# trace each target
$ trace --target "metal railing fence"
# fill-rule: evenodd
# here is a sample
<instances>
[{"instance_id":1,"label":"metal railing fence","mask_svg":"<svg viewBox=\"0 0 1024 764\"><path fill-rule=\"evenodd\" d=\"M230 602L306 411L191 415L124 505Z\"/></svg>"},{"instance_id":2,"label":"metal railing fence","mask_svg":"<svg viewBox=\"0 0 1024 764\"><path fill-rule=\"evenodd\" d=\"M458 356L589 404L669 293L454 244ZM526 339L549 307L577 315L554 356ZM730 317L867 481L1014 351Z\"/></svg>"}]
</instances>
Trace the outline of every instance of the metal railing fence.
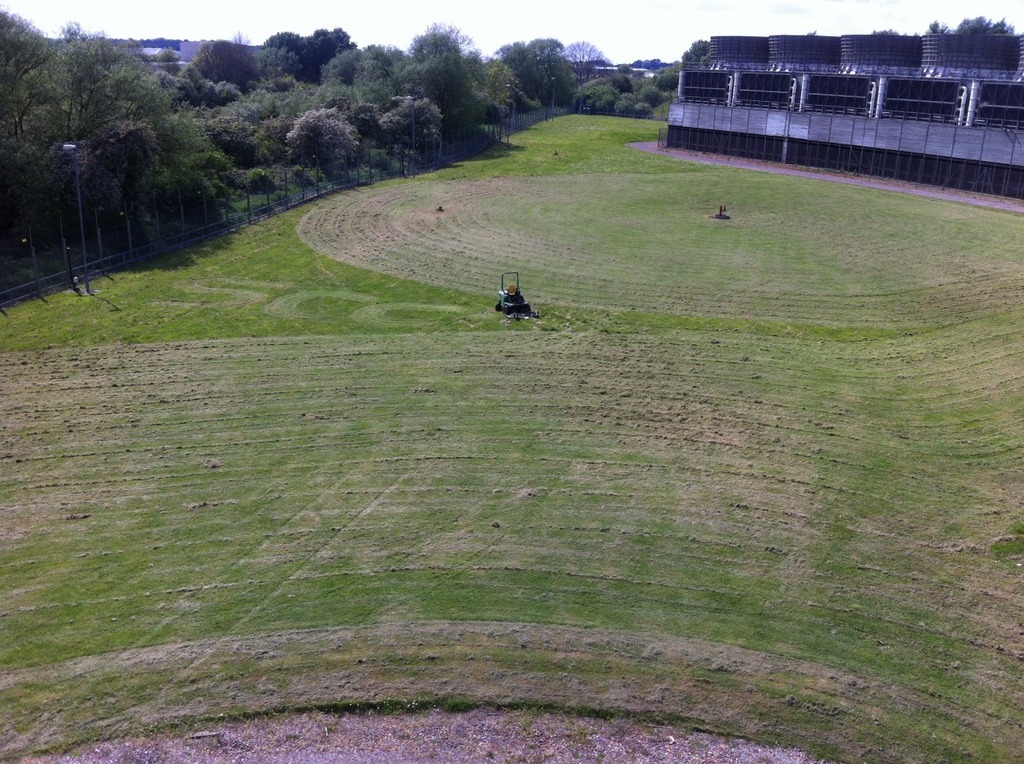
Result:
<instances>
[{"instance_id":1,"label":"metal railing fence","mask_svg":"<svg viewBox=\"0 0 1024 764\"><path fill-rule=\"evenodd\" d=\"M292 193L285 180L285 191L265 192L240 191L223 200L208 200L187 209L179 197L177 208L165 206L163 218L154 201L147 209L147 230L134 234L140 243L133 242L130 215L120 214L125 230L102 230L97 217L86 233L86 252L81 252L78 221L68 227L61 223L59 238L51 233L51 243L37 251L33 242L26 238L25 247L30 250L30 256L0 260L8 272L0 275L0 310L26 300L69 288L81 291L87 279L108 273L236 231L240 228L338 191L389 179L432 172L476 155L510 135L547 119L569 113L564 107L509 114L501 124L483 126L462 141L441 144L417 156L385 156L381 154L368 164L344 169L332 174L329 168L307 168L301 183L298 176L293 177ZM210 222L211 208L216 219Z\"/></svg>"}]
</instances>

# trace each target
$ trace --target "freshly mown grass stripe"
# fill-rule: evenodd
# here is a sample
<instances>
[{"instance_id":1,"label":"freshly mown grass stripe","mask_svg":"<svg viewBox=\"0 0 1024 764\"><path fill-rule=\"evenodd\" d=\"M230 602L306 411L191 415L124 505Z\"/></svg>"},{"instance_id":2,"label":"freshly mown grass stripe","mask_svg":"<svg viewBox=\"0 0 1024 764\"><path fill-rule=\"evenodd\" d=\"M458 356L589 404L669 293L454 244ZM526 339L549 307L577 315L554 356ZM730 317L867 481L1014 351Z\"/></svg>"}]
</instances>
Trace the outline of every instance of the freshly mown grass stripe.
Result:
<instances>
[{"instance_id":1,"label":"freshly mown grass stripe","mask_svg":"<svg viewBox=\"0 0 1024 764\"><path fill-rule=\"evenodd\" d=\"M305 218L299 232L313 247L345 261L424 282L485 292L497 273L523 260L530 264L525 285L535 301L615 313L634 310L785 325L913 329L972 319L988 305L1002 311L1024 282L1011 240L1018 216L1002 212L937 206L929 200L889 194L899 200L894 213L885 208L885 193L845 186L820 194L822 181L747 173L732 221L712 221L707 210L718 208L703 197L709 187L737 188L735 169L708 166L697 179L678 175L514 178L443 182L422 180L412 186L365 190L321 206ZM915 232L912 256L897 242L909 241L908 230Z\"/></svg>"},{"instance_id":2,"label":"freshly mown grass stripe","mask_svg":"<svg viewBox=\"0 0 1024 764\"><path fill-rule=\"evenodd\" d=\"M873 537L823 523L799 488L774 499L789 510L807 505L796 531L777 521L767 530L750 526L750 495L766 500L789 481L846 504L855 517L865 497L894 503L884 482L896 475L906 491L918 481L885 463L870 471L854 454L883 444L873 423L895 421L891 409L875 413L887 367L856 381L815 371L830 354L835 369L880 352L874 345L839 345L800 364L808 344L790 340L788 352L759 356L758 368L782 379L774 389L745 388L743 339L688 335L637 338L635 344L619 338L512 335L503 345L540 380L535 391L494 361L485 335L452 342L413 337L376 344L375 353L334 341L279 341L270 346L224 343L220 353L186 345L160 350L154 365L175 376L191 368L192 381L163 389L158 419L112 428L115 448L105 448L100 423L118 413L111 404L125 389L75 383L93 372L68 365L50 371L94 418L90 453L79 453L76 472L103 487L103 476L124 474L114 466L154 429L171 472L137 475L152 484L160 526L134 528L130 520L148 521L153 510L93 507L92 517L64 523L72 537L22 551L33 558L32 579L47 565L45 548L76 550L72 538L101 520L108 529L91 535L98 556L55 572L75 578L80 598L54 602L10 620L32 633L58 616L75 622L83 614L96 639L77 646L85 655L118 635L130 645L157 644L171 634L203 638L239 628L270 631L344 623L467 617L581 624L593 628L687 634L803 657L822 656L860 674L881 672L910 686L934 679L914 669L956 654L959 621L937 626L935 647L906 636L936 615L913 604L937 595L913 578L904 594L890 581L873 597L879 571L923 570L886 548L886 565L865 569L840 561ZM173 413L192 409L194 384L226 393L240 382L250 391L227 407L252 419L253 429L239 441L239 418ZM62 408L51 408L34 429L75 445ZM130 571L131 586L152 592L149 598L110 593L112 571ZM309 390L350 391L330 408L310 408ZM122 596L140 609L134 626L110 622ZM280 499L258 503L252 493L254 472L279 490ZM914 487L926 501L963 492L941 483ZM692 546L724 542L727 553L679 554L682 541ZM144 564L131 558L140 533L154 541ZM813 555L808 580L791 570L793 556ZM825 624L848 632L849 648L821 636ZM183 554L204 559L204 579L178 562ZM209 477L184 483L204 490L190 497L179 492L189 471ZM358 422L358 437L336 429L335 417ZM453 495L447 487L488 484L495 489ZM566 452L572 432L586 447L572 460ZM276 506L258 529L232 518L256 517ZM538 432L560 433L556 448L546 449ZM364 365L322 363L323 358L359 357ZM53 491L74 491L81 485L72 480L52 484ZM876 528L884 520L871 510L860 521ZM299 346L305 349L304 373L293 368ZM891 610L902 615L893 627L878 617ZM675 490L648 476L652 463ZM55 644L35 646L41 654L61 655ZM869 400L860 402L851 388L872 389ZM727 503L718 494L724 478L731 487ZM877 656L880 639L895 657ZM244 551L236 543L246 537L258 542ZM413 347L424 360L405 364ZM457 409L460 427L444 428ZM838 388L846 398L838 409L833 397ZM153 589L164 598L148 609ZM365 509L385 493L377 512ZM800 389L799 408L787 398ZM892 447L914 448L894 437Z\"/></svg>"},{"instance_id":3,"label":"freshly mown grass stripe","mask_svg":"<svg viewBox=\"0 0 1024 764\"><path fill-rule=\"evenodd\" d=\"M484 158L433 177L342 195L301 218L302 233L360 245L390 277L324 258L296 240L299 213L100 283L100 300L55 296L0 316L0 401L0 706L11 709L0 756L190 716L425 695L675 716L705 727L794 744L848 761L1013 761L1022 729L1019 570L1022 379L1014 216L867 192L699 167L600 143L641 139L646 123L558 119ZM521 259L527 296L541 295L542 321L506 324L492 311L494 283L512 253ZM703 208L724 193L737 216L734 229L709 228ZM656 249L686 239L686 274ZM652 204L651 233L638 223Z\"/></svg>"}]
</instances>

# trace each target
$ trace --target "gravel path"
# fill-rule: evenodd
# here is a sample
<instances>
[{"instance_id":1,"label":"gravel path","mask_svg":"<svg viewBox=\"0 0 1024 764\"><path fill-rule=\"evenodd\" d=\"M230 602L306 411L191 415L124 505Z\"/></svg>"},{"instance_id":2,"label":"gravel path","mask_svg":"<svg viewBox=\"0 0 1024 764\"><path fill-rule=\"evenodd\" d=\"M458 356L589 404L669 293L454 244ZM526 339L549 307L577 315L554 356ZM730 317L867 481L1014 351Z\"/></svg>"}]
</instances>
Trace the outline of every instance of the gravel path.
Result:
<instances>
[{"instance_id":1,"label":"gravel path","mask_svg":"<svg viewBox=\"0 0 1024 764\"><path fill-rule=\"evenodd\" d=\"M630 144L633 148L687 161L735 167L759 171L803 177L898 192L998 209L1003 209L1024 214L1024 200L961 191L881 178L806 168L802 168L763 161L677 149L661 148L656 141Z\"/></svg>"},{"instance_id":2,"label":"gravel path","mask_svg":"<svg viewBox=\"0 0 1024 764\"><path fill-rule=\"evenodd\" d=\"M824 764L796 750L764 747L745 742L622 720L606 721L553 714L477 710L463 713L433 712L401 715L308 713L226 724L203 731L98 744L64 756L25 759L33 764L272 764L594 764Z\"/></svg>"}]
</instances>

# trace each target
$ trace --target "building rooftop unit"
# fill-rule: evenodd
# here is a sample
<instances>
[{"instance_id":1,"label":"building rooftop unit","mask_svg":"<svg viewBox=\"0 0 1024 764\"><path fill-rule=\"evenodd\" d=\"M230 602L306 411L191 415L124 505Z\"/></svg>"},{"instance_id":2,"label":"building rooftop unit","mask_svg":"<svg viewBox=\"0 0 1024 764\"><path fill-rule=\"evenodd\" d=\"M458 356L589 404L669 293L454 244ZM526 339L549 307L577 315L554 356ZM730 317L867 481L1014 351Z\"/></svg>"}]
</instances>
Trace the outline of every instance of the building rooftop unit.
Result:
<instances>
[{"instance_id":1,"label":"building rooftop unit","mask_svg":"<svg viewBox=\"0 0 1024 764\"><path fill-rule=\"evenodd\" d=\"M885 34L833 36L814 35L720 36L711 37L711 62L708 67L714 70L795 72L833 74L869 74L991 80L1024 80L1024 36L933 34L921 36Z\"/></svg>"}]
</instances>

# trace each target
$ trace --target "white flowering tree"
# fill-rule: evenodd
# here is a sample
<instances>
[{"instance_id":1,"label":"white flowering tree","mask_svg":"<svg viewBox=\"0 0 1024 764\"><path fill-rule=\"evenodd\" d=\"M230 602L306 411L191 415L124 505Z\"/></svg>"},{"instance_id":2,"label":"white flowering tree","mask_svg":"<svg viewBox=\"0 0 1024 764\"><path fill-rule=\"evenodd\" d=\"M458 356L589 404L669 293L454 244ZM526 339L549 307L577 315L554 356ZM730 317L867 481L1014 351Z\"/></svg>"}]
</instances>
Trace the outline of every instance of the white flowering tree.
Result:
<instances>
[{"instance_id":1,"label":"white flowering tree","mask_svg":"<svg viewBox=\"0 0 1024 764\"><path fill-rule=\"evenodd\" d=\"M285 138L289 154L292 160L309 166L318 166L327 165L340 160L348 160L356 155L359 143L359 135L354 126L335 108L321 108L307 111L297 119Z\"/></svg>"}]
</instances>

